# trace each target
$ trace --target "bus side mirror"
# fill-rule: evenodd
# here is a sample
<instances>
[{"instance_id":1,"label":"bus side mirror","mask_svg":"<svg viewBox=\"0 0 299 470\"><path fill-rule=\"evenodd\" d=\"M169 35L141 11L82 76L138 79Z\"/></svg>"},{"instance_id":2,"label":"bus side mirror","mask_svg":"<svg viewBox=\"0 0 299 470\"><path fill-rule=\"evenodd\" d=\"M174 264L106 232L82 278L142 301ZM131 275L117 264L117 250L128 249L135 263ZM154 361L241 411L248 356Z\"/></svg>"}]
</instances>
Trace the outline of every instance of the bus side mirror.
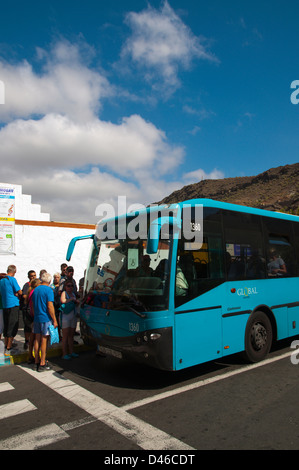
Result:
<instances>
[{"instance_id":1,"label":"bus side mirror","mask_svg":"<svg viewBox=\"0 0 299 470\"><path fill-rule=\"evenodd\" d=\"M75 245L78 240L87 239L94 239L94 234L90 235L75 237L70 241L67 252L66 259L68 261L70 261L72 255L75 247Z\"/></svg>"},{"instance_id":2,"label":"bus side mirror","mask_svg":"<svg viewBox=\"0 0 299 470\"><path fill-rule=\"evenodd\" d=\"M160 219L157 219L151 223L148 234L147 244L147 248L146 253L151 254L157 253L158 249L159 240L161 228L160 222L159 224Z\"/></svg>"},{"instance_id":3,"label":"bus side mirror","mask_svg":"<svg viewBox=\"0 0 299 470\"><path fill-rule=\"evenodd\" d=\"M146 249L147 254L153 254L157 253L159 243L161 228L165 224L173 226L173 230L174 238L178 236L179 231L181 227L180 221L176 218L172 217L162 217L154 220L150 225L147 242L147 251Z\"/></svg>"}]
</instances>

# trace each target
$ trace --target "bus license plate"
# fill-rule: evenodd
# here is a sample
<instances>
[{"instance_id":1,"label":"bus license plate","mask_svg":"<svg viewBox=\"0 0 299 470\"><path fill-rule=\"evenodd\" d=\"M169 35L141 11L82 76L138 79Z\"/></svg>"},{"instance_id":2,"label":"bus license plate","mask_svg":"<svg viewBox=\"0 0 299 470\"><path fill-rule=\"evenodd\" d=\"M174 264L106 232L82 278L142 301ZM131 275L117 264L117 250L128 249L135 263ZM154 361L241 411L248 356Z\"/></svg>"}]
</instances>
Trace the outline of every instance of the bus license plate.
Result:
<instances>
[{"instance_id":1,"label":"bus license plate","mask_svg":"<svg viewBox=\"0 0 299 470\"><path fill-rule=\"evenodd\" d=\"M105 347L101 346L98 347L99 351L107 355L109 355L117 358L122 359L122 353L118 351Z\"/></svg>"}]
</instances>

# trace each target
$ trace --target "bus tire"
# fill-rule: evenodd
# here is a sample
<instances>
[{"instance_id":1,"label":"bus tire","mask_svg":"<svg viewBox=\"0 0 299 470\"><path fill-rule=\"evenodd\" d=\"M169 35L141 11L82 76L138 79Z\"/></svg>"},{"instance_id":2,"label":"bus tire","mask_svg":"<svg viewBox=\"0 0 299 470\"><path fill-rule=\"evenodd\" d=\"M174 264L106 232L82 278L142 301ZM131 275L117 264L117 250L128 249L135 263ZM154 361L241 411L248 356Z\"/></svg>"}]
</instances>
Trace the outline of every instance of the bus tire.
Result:
<instances>
[{"instance_id":1,"label":"bus tire","mask_svg":"<svg viewBox=\"0 0 299 470\"><path fill-rule=\"evenodd\" d=\"M249 362L255 363L260 361L264 359L267 355L271 349L273 336L272 327L270 320L265 313L260 311L256 311L250 316L246 327L245 334L245 350L242 356Z\"/></svg>"}]
</instances>

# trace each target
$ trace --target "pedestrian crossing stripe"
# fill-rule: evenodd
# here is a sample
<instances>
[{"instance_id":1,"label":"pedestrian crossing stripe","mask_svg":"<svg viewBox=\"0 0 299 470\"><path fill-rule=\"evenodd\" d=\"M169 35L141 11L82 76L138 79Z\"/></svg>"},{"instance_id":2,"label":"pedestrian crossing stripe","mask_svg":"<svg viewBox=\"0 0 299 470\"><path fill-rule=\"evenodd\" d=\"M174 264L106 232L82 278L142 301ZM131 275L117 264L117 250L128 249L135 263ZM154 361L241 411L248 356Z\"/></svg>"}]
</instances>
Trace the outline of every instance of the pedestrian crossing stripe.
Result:
<instances>
[{"instance_id":1,"label":"pedestrian crossing stripe","mask_svg":"<svg viewBox=\"0 0 299 470\"><path fill-rule=\"evenodd\" d=\"M40 448L51 444L64 439L69 438L69 435L55 423L49 424L24 433L10 437L0 442L0 450L35 450Z\"/></svg>"},{"instance_id":2,"label":"pedestrian crossing stripe","mask_svg":"<svg viewBox=\"0 0 299 470\"><path fill-rule=\"evenodd\" d=\"M3 392L11 390L15 389L14 388L12 385L7 382L3 382L5 383L0 383L0 393Z\"/></svg>"},{"instance_id":3,"label":"pedestrian crossing stripe","mask_svg":"<svg viewBox=\"0 0 299 470\"><path fill-rule=\"evenodd\" d=\"M25 399L24 399L22 400L21 400L6 404L0 406L0 420L3 419L37 409L29 400Z\"/></svg>"}]
</instances>

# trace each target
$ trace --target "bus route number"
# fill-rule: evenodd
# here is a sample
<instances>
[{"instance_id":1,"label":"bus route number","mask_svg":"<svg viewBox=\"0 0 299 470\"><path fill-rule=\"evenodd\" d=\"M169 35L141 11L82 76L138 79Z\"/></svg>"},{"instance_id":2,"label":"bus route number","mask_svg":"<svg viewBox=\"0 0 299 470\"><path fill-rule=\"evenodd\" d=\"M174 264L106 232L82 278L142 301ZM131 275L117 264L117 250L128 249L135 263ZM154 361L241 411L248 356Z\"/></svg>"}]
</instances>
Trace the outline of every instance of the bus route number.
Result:
<instances>
[{"instance_id":1,"label":"bus route number","mask_svg":"<svg viewBox=\"0 0 299 470\"><path fill-rule=\"evenodd\" d=\"M137 323L129 322L129 331L134 332L139 332L139 323Z\"/></svg>"},{"instance_id":2,"label":"bus route number","mask_svg":"<svg viewBox=\"0 0 299 470\"><path fill-rule=\"evenodd\" d=\"M201 231L201 224L199 223L194 222L190 222L191 231Z\"/></svg>"}]
</instances>

